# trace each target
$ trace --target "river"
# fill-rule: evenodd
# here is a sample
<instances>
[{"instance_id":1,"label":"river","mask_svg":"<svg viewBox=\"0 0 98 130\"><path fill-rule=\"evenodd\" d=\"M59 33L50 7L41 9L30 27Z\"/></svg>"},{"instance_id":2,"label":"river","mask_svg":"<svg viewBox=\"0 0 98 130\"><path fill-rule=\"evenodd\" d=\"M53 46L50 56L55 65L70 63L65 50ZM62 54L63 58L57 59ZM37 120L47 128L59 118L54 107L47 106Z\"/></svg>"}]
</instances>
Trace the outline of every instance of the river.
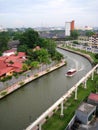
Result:
<instances>
[{"instance_id":1,"label":"river","mask_svg":"<svg viewBox=\"0 0 98 130\"><path fill-rule=\"evenodd\" d=\"M63 67L58 69L40 78L33 81L14 92L6 97L0 100L0 130L23 130L35 120L46 110L64 94L80 79L89 71L92 67L89 61L83 57L70 52L59 49L57 50L62 53L67 61L67 66L63 66ZM66 71L71 68L77 68L78 70L77 74L73 77L69 78L65 76Z\"/></svg>"}]
</instances>

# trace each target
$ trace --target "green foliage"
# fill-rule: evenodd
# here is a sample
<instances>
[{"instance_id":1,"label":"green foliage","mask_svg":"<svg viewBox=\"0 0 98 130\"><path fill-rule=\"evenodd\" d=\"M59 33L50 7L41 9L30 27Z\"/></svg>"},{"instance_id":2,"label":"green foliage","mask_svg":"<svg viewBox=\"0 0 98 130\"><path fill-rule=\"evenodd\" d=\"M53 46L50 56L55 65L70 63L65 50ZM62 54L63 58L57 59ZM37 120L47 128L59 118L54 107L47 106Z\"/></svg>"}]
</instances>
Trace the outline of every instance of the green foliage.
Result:
<instances>
[{"instance_id":1,"label":"green foliage","mask_svg":"<svg viewBox=\"0 0 98 130\"><path fill-rule=\"evenodd\" d=\"M2 56L2 52L0 50L0 56Z\"/></svg>"},{"instance_id":2,"label":"green foliage","mask_svg":"<svg viewBox=\"0 0 98 130\"><path fill-rule=\"evenodd\" d=\"M72 32L71 30L71 36L73 39L77 39L79 35L78 31L77 30L73 30Z\"/></svg>"},{"instance_id":3,"label":"green foliage","mask_svg":"<svg viewBox=\"0 0 98 130\"><path fill-rule=\"evenodd\" d=\"M17 40L21 38L22 34L23 33L19 31L17 32L13 32L13 40Z\"/></svg>"},{"instance_id":4,"label":"green foliage","mask_svg":"<svg viewBox=\"0 0 98 130\"><path fill-rule=\"evenodd\" d=\"M34 77L38 77L38 74L34 74Z\"/></svg>"},{"instance_id":5,"label":"green foliage","mask_svg":"<svg viewBox=\"0 0 98 130\"><path fill-rule=\"evenodd\" d=\"M10 38L8 32L0 32L0 48L1 52L2 52L8 49L8 44L7 44Z\"/></svg>"},{"instance_id":6,"label":"green foliage","mask_svg":"<svg viewBox=\"0 0 98 130\"><path fill-rule=\"evenodd\" d=\"M98 54L95 54L95 58L98 59Z\"/></svg>"},{"instance_id":7,"label":"green foliage","mask_svg":"<svg viewBox=\"0 0 98 130\"><path fill-rule=\"evenodd\" d=\"M39 37L38 32L33 30L33 29L30 28L28 29L21 35L20 40L20 45L18 46L23 45L27 45L27 47L32 48L36 47L37 44L39 40Z\"/></svg>"},{"instance_id":8,"label":"green foliage","mask_svg":"<svg viewBox=\"0 0 98 130\"><path fill-rule=\"evenodd\" d=\"M29 47L25 44L21 45L20 44L17 50L19 52L27 52L28 48Z\"/></svg>"},{"instance_id":9,"label":"green foliage","mask_svg":"<svg viewBox=\"0 0 98 130\"><path fill-rule=\"evenodd\" d=\"M44 39L43 42L43 47L46 48L51 56L51 58L54 54L56 50L55 51L56 47L56 43L52 40L48 39Z\"/></svg>"},{"instance_id":10,"label":"green foliage","mask_svg":"<svg viewBox=\"0 0 98 130\"><path fill-rule=\"evenodd\" d=\"M74 44L80 44L76 41L73 41Z\"/></svg>"},{"instance_id":11,"label":"green foliage","mask_svg":"<svg viewBox=\"0 0 98 130\"><path fill-rule=\"evenodd\" d=\"M22 80L19 84L20 86L24 85L24 82Z\"/></svg>"},{"instance_id":12,"label":"green foliage","mask_svg":"<svg viewBox=\"0 0 98 130\"><path fill-rule=\"evenodd\" d=\"M36 61L32 61L34 62L31 62L30 66L36 68L38 68L39 64L40 63Z\"/></svg>"},{"instance_id":13,"label":"green foliage","mask_svg":"<svg viewBox=\"0 0 98 130\"><path fill-rule=\"evenodd\" d=\"M28 59L28 60L24 62L28 65L32 65L31 66L33 65L31 63L35 61L39 62L40 63L44 63L49 64L50 62L50 58L54 57L54 59L59 60L61 60L62 56L62 55L57 52L56 49L56 44L53 40L40 38L38 34L38 32L34 31L35 30L28 28L30 29L28 29L21 35L20 40L20 45L18 47L18 51L26 52ZM36 46L40 46L42 48L39 50L33 51L33 50Z\"/></svg>"},{"instance_id":14,"label":"green foliage","mask_svg":"<svg viewBox=\"0 0 98 130\"><path fill-rule=\"evenodd\" d=\"M42 49L38 51L36 51L38 55L38 61L41 63L48 63L49 61L49 54L47 50L46 49Z\"/></svg>"},{"instance_id":15,"label":"green foliage","mask_svg":"<svg viewBox=\"0 0 98 130\"><path fill-rule=\"evenodd\" d=\"M87 30L85 34L86 36L90 37L95 34L93 31Z\"/></svg>"},{"instance_id":16,"label":"green foliage","mask_svg":"<svg viewBox=\"0 0 98 130\"><path fill-rule=\"evenodd\" d=\"M7 76L1 79L0 80L2 82L4 82L11 79L13 77L11 76Z\"/></svg>"},{"instance_id":17,"label":"green foliage","mask_svg":"<svg viewBox=\"0 0 98 130\"><path fill-rule=\"evenodd\" d=\"M28 65L24 63L22 67L22 70L25 71L29 70L29 69Z\"/></svg>"},{"instance_id":18,"label":"green foliage","mask_svg":"<svg viewBox=\"0 0 98 130\"><path fill-rule=\"evenodd\" d=\"M5 90L0 93L1 96L5 96L7 94L7 90L6 92Z\"/></svg>"},{"instance_id":19,"label":"green foliage","mask_svg":"<svg viewBox=\"0 0 98 130\"><path fill-rule=\"evenodd\" d=\"M60 53L56 51L55 50L54 56L51 58L54 60L61 61L61 60L63 57L64 56Z\"/></svg>"},{"instance_id":20,"label":"green foliage","mask_svg":"<svg viewBox=\"0 0 98 130\"><path fill-rule=\"evenodd\" d=\"M97 74L95 78L94 76L94 81L93 81L89 79L87 82L87 89L86 91L83 87L79 86L78 89L78 93L77 97L78 95L78 100L74 100L74 94L72 94L72 96L68 98L66 102L64 103L64 107L67 109L64 109L64 114L63 118L60 118L61 109L60 111L60 109L56 112L55 113L52 117L48 119L48 120L44 125L43 123L42 129L45 130L55 130L56 127L56 130L64 130L72 118L75 113L76 110L83 101L87 98L89 94L93 91L95 92L95 86L94 88L95 84L95 81L98 79L98 75ZM95 79L96 77L96 80Z\"/></svg>"}]
</instances>

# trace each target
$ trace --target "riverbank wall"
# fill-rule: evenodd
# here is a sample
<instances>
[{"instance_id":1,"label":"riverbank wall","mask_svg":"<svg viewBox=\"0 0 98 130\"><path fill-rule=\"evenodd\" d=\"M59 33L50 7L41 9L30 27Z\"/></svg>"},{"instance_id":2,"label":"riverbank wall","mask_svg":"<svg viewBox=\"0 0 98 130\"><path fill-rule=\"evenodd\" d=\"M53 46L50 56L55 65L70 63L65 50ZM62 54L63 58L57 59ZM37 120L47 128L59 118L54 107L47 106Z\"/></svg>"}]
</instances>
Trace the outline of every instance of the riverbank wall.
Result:
<instances>
[{"instance_id":1,"label":"riverbank wall","mask_svg":"<svg viewBox=\"0 0 98 130\"><path fill-rule=\"evenodd\" d=\"M38 73L31 75L33 76L27 77L24 79L16 83L11 86L8 87L1 91L0 92L0 99L1 99L15 91L26 84L38 78L40 78L40 77L45 75L63 66L66 64L65 60L62 60L61 62L53 66L48 68L45 70Z\"/></svg>"},{"instance_id":2,"label":"riverbank wall","mask_svg":"<svg viewBox=\"0 0 98 130\"><path fill-rule=\"evenodd\" d=\"M84 57L88 60L89 60L89 61L92 65L93 66L94 66L94 62L92 58L87 54L84 54L80 52L76 51L66 48L59 46L58 47L58 48L68 51L72 53L74 53L80 55Z\"/></svg>"}]
</instances>

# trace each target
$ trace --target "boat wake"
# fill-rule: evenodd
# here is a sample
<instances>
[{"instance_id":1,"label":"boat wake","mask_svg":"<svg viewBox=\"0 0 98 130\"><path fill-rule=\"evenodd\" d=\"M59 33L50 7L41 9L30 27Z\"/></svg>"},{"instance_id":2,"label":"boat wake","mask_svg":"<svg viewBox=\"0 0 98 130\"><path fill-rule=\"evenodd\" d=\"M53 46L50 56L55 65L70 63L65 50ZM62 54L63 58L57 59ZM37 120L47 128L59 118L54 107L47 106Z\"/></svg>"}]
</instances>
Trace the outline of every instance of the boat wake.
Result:
<instances>
[{"instance_id":1,"label":"boat wake","mask_svg":"<svg viewBox=\"0 0 98 130\"><path fill-rule=\"evenodd\" d=\"M72 57L68 57L72 60L73 60L74 64L72 66L72 63L69 67L70 70L70 68L74 68L78 71L76 72L84 70L85 66L81 63L81 65L78 61L78 60L70 58Z\"/></svg>"}]
</instances>

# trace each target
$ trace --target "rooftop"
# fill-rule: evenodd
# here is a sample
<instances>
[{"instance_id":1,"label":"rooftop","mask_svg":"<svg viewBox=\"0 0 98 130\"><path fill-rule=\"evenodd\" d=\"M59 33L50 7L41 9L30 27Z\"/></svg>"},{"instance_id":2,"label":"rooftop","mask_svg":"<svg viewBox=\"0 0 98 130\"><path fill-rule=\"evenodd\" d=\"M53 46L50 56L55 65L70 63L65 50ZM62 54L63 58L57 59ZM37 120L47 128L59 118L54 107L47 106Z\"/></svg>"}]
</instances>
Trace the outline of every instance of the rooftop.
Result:
<instances>
[{"instance_id":1,"label":"rooftop","mask_svg":"<svg viewBox=\"0 0 98 130\"><path fill-rule=\"evenodd\" d=\"M85 114L89 114L95 107L96 109L96 106L86 103L82 103L77 110L80 111L84 112Z\"/></svg>"},{"instance_id":2,"label":"rooftop","mask_svg":"<svg viewBox=\"0 0 98 130\"><path fill-rule=\"evenodd\" d=\"M98 101L98 94L92 93L91 93L88 98L88 99L96 101Z\"/></svg>"}]
</instances>

